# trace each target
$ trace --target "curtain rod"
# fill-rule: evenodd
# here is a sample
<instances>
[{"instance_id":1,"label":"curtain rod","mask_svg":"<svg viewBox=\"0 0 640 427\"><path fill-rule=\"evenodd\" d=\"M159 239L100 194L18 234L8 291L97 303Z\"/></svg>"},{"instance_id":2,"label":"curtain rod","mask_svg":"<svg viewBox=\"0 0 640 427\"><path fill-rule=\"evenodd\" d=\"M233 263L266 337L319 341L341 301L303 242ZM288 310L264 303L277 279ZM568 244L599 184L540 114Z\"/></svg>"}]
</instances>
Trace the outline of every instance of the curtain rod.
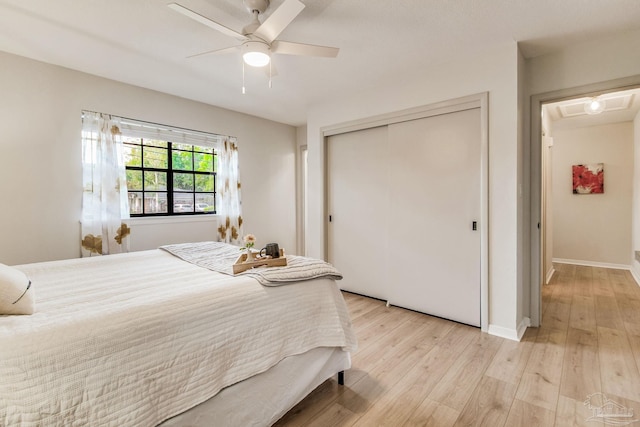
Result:
<instances>
[{"instance_id":1,"label":"curtain rod","mask_svg":"<svg viewBox=\"0 0 640 427\"><path fill-rule=\"evenodd\" d=\"M218 136L216 137L231 138L237 140L235 136L213 133L215 132L208 132L185 128L169 125L152 122L131 118L121 116L108 113L100 112L90 110L82 109L82 113L86 112L88 113L101 114L105 114L111 117L116 117L123 120L128 120L134 122L165 128L170 131L175 130L176 132L181 131L194 133L199 134L204 134Z\"/></svg>"}]
</instances>

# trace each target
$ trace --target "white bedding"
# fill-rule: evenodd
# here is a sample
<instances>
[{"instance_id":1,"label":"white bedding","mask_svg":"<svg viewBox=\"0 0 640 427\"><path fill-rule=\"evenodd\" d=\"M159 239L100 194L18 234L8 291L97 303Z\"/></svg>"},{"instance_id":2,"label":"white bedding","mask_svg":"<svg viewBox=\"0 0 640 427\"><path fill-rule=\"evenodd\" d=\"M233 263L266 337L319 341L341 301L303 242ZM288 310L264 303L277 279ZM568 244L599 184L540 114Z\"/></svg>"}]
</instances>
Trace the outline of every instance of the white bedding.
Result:
<instances>
[{"instance_id":1,"label":"white bedding","mask_svg":"<svg viewBox=\"0 0 640 427\"><path fill-rule=\"evenodd\" d=\"M316 347L339 347L346 351L353 351L356 345L344 300L333 280L321 279L276 287L265 287L249 277L230 277L188 263L160 250L17 266L32 279L38 297L36 313L30 316L0 316L0 426L153 426L211 397L224 387L265 371L287 356L299 354Z\"/></svg>"}]
</instances>

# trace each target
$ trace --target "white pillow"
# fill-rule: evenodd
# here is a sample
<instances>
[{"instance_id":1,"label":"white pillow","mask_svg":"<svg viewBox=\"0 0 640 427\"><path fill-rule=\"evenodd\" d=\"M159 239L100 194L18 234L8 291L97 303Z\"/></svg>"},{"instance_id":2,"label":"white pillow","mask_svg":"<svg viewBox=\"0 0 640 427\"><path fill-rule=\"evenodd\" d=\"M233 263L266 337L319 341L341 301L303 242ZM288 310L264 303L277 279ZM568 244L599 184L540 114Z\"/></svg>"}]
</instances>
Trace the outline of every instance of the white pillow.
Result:
<instances>
[{"instance_id":1,"label":"white pillow","mask_svg":"<svg viewBox=\"0 0 640 427\"><path fill-rule=\"evenodd\" d=\"M23 272L15 268L0 264L0 315L31 314L34 312L34 294L31 286L31 282Z\"/></svg>"}]
</instances>

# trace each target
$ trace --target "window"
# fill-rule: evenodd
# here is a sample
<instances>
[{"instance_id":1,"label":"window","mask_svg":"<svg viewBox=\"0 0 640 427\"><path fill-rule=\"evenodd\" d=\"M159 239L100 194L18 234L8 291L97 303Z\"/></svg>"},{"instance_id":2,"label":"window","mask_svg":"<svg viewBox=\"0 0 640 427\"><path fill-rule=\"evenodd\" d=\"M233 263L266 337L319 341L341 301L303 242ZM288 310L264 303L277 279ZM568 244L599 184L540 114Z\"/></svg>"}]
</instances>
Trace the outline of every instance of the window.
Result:
<instances>
[{"instance_id":1,"label":"window","mask_svg":"<svg viewBox=\"0 0 640 427\"><path fill-rule=\"evenodd\" d=\"M130 216L205 214L216 212L215 199L217 160L216 152L212 147L181 143L149 138L127 136L124 130L122 139L124 150Z\"/></svg>"},{"instance_id":2,"label":"window","mask_svg":"<svg viewBox=\"0 0 640 427\"><path fill-rule=\"evenodd\" d=\"M121 218L130 217L180 215L202 215L218 213L239 200L227 201L234 193L216 194L216 186L219 182L237 182L237 158L236 137L199 131L87 111L83 111L83 171L85 175L98 172L98 184L104 181L102 173L113 174L112 168L117 168L117 183L126 178L127 194L118 194L122 207ZM97 115L107 117L111 127L105 138L112 135L117 147L118 154L104 169L96 170L101 164L107 153L101 153L96 144L97 133L95 119L90 119ZM99 187L95 192L90 189L95 199L103 200L103 192ZM93 185L89 176L83 176L83 185ZM235 161L227 160L228 147L235 156ZM222 197L225 202L218 201L216 207L216 199ZM89 149L85 149L85 143L91 143ZM121 188L115 183L115 189ZM97 215L103 215L99 209ZM125 199L129 206L127 211Z\"/></svg>"}]
</instances>

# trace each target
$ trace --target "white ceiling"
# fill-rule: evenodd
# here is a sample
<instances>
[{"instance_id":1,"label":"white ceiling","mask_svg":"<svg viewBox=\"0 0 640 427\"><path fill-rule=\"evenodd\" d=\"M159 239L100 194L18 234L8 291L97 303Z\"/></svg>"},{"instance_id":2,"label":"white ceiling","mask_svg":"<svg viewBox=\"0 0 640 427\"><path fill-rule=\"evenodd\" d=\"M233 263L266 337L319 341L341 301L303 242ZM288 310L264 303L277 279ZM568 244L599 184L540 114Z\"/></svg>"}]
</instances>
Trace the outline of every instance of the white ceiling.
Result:
<instances>
[{"instance_id":1,"label":"white ceiling","mask_svg":"<svg viewBox=\"0 0 640 427\"><path fill-rule=\"evenodd\" d=\"M571 99L545 104L543 106L543 114L547 114L553 125L554 130L570 128L574 128L632 121L640 111L640 88L636 88L622 91L613 91L596 95L598 100L604 103L604 109L601 113L595 114L586 114L585 105L593 98L588 96Z\"/></svg>"},{"instance_id":2,"label":"white ceiling","mask_svg":"<svg viewBox=\"0 0 640 427\"><path fill-rule=\"evenodd\" d=\"M640 0L301 0L307 6L277 39L340 47L339 56L333 59L276 55L273 60L278 73L270 90L266 74L261 69L248 69L246 75L247 94L241 95L242 69L240 55L210 55L187 59L189 55L235 45L236 41L165 7L173 0L0 0L0 50L147 88L293 125L305 124L308 106L339 96L353 94L398 80L411 73L464 56L480 55L485 50L518 40L524 56L528 58L555 51L568 45L603 37L619 32L640 29ZM238 31L251 20L241 0L177 0L183 5ZM272 0L267 16L284 1Z\"/></svg>"}]
</instances>

